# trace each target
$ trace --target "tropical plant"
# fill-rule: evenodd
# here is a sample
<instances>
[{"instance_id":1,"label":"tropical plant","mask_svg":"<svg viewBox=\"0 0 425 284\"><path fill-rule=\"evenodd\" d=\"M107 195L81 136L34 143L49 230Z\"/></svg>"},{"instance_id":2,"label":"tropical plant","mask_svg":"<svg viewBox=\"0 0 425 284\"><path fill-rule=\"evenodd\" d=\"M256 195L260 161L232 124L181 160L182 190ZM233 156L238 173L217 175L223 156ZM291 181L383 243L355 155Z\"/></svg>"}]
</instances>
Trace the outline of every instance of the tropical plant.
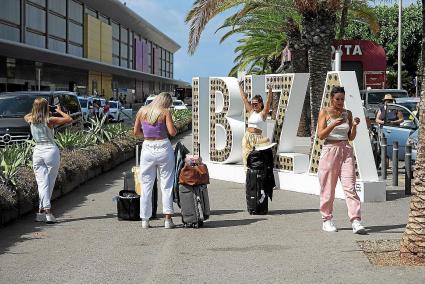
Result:
<instances>
[{"instance_id":1,"label":"tropical plant","mask_svg":"<svg viewBox=\"0 0 425 284\"><path fill-rule=\"evenodd\" d=\"M417 156L415 170L415 177L410 204L410 210L407 225L401 241L400 250L401 256L408 258L414 257L423 260L425 259L425 178L425 116L424 112L425 106L425 80L422 80L422 85L420 107L420 114L419 118L420 122L419 129L419 136L417 152ZM422 53L420 74L423 79L425 64L425 0L422 0L422 42L421 47Z\"/></svg>"},{"instance_id":2,"label":"tropical plant","mask_svg":"<svg viewBox=\"0 0 425 284\"><path fill-rule=\"evenodd\" d=\"M60 150L68 149L72 150L73 149L83 148L83 149L93 145L95 144L90 134L88 134L80 130L73 130L69 128L62 132L58 132L55 137L55 141Z\"/></svg>"},{"instance_id":3,"label":"tropical plant","mask_svg":"<svg viewBox=\"0 0 425 284\"><path fill-rule=\"evenodd\" d=\"M89 135L92 140L94 144L103 143L105 143L105 141L109 141L108 142L112 140L112 136L110 132L108 131L106 121L107 120L107 116L102 114L101 118L95 117L96 118L91 118L90 117L88 130L85 131Z\"/></svg>"},{"instance_id":4,"label":"tropical plant","mask_svg":"<svg viewBox=\"0 0 425 284\"><path fill-rule=\"evenodd\" d=\"M9 145L4 148L0 149L0 182L6 185L10 184L15 185L16 183L17 174L19 167L27 165L30 161L31 151L32 148L30 143L24 143L22 144L17 144Z\"/></svg>"},{"instance_id":5,"label":"tropical plant","mask_svg":"<svg viewBox=\"0 0 425 284\"><path fill-rule=\"evenodd\" d=\"M122 123L118 123L114 124L108 124L106 127L106 131L110 133L111 137L111 138L115 138L122 137L128 134L128 133L131 129L131 128Z\"/></svg>"},{"instance_id":6,"label":"tropical plant","mask_svg":"<svg viewBox=\"0 0 425 284\"><path fill-rule=\"evenodd\" d=\"M184 109L180 110L174 110L171 112L173 121L185 121L189 119L191 119L192 115L192 111L187 109Z\"/></svg>"}]
</instances>

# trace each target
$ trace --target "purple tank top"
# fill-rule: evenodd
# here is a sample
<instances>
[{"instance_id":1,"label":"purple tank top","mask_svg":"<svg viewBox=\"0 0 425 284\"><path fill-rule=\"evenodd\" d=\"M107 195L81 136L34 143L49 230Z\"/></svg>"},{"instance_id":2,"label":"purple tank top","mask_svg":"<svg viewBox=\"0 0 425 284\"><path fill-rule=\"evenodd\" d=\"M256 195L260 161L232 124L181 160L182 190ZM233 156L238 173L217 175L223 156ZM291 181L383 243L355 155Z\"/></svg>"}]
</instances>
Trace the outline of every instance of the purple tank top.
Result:
<instances>
[{"instance_id":1,"label":"purple tank top","mask_svg":"<svg viewBox=\"0 0 425 284\"><path fill-rule=\"evenodd\" d=\"M141 128L143 132L144 137L149 138L167 138L168 136L165 122L158 122L154 124L153 125L145 121L143 121L141 125Z\"/></svg>"}]
</instances>

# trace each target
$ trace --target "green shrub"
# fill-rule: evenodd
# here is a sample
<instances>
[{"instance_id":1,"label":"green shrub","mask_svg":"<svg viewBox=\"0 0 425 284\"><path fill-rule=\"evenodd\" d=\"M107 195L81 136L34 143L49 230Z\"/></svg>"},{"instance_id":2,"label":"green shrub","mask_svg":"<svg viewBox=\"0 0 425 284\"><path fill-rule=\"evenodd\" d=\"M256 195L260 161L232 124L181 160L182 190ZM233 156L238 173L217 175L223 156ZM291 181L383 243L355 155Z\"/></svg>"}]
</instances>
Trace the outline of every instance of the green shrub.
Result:
<instances>
[{"instance_id":1,"label":"green shrub","mask_svg":"<svg viewBox=\"0 0 425 284\"><path fill-rule=\"evenodd\" d=\"M0 149L0 182L6 185L11 184L16 186L16 180L19 167L24 166L29 164L31 160L32 146L32 142L27 142L29 143L16 144L8 146L4 148Z\"/></svg>"}]
</instances>

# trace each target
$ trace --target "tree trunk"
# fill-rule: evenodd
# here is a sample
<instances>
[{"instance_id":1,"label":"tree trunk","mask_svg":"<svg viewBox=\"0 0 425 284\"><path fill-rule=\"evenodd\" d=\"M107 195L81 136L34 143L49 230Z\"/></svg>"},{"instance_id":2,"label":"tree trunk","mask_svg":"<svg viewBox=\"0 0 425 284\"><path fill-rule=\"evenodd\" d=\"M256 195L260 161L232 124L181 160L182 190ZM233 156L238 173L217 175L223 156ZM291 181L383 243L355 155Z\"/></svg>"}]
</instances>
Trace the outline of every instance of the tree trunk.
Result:
<instances>
[{"instance_id":1,"label":"tree trunk","mask_svg":"<svg viewBox=\"0 0 425 284\"><path fill-rule=\"evenodd\" d=\"M341 12L340 24L339 28L338 39L343 39L345 35L345 30L348 22L347 21L348 9L351 3L351 0L344 0L343 6Z\"/></svg>"},{"instance_id":2,"label":"tree trunk","mask_svg":"<svg viewBox=\"0 0 425 284\"><path fill-rule=\"evenodd\" d=\"M409 258L413 257L421 259L425 258L425 117L424 113L425 105L425 80L422 81L420 108L420 113L419 120L420 120L418 145L417 152L417 158L415 164L415 177L412 190L412 195L410 203L410 211L407 225L400 244L400 253L401 257ZM421 46L422 50L420 73L422 78L425 65L425 12L425 0L422 0L422 16L423 20L422 25L422 42Z\"/></svg>"},{"instance_id":3,"label":"tree trunk","mask_svg":"<svg viewBox=\"0 0 425 284\"><path fill-rule=\"evenodd\" d=\"M296 73L308 73L308 56L307 49L301 37L301 33L298 25L291 19L288 20L287 28L288 48L291 54L291 72ZM302 137L306 137L310 136L311 131L310 126L310 93L308 89L307 89L300 121L297 135Z\"/></svg>"},{"instance_id":4,"label":"tree trunk","mask_svg":"<svg viewBox=\"0 0 425 284\"><path fill-rule=\"evenodd\" d=\"M303 29L302 33L303 39L309 47L308 52L308 62L310 74L310 98L311 120L311 137L314 137L319 113L321 105L321 101L324 89L327 72L331 70L331 45L335 37L335 26L336 12L333 10L324 8L320 8L315 12L303 13L302 21Z\"/></svg>"}]
</instances>

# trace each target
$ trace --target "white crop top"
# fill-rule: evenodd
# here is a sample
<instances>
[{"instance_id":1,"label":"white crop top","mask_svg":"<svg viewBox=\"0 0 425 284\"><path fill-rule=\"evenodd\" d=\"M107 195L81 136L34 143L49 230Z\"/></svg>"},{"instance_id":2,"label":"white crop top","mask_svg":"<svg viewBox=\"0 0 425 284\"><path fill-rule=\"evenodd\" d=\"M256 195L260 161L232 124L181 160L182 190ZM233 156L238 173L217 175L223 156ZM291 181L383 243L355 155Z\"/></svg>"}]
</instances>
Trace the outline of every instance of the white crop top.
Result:
<instances>
[{"instance_id":1,"label":"white crop top","mask_svg":"<svg viewBox=\"0 0 425 284\"><path fill-rule=\"evenodd\" d=\"M342 112L341 116L345 118L345 122L340 125L336 126L329 134L326 140L334 140L332 141L339 140L348 140L349 125L348 120L348 112L345 110L346 111ZM335 121L336 119L330 117L327 121L327 125L329 125Z\"/></svg>"},{"instance_id":2,"label":"white crop top","mask_svg":"<svg viewBox=\"0 0 425 284\"><path fill-rule=\"evenodd\" d=\"M257 113L258 112L253 111L250 115L248 119L248 127L254 128L262 130L264 129L265 122L263 119L261 112Z\"/></svg>"}]
</instances>

